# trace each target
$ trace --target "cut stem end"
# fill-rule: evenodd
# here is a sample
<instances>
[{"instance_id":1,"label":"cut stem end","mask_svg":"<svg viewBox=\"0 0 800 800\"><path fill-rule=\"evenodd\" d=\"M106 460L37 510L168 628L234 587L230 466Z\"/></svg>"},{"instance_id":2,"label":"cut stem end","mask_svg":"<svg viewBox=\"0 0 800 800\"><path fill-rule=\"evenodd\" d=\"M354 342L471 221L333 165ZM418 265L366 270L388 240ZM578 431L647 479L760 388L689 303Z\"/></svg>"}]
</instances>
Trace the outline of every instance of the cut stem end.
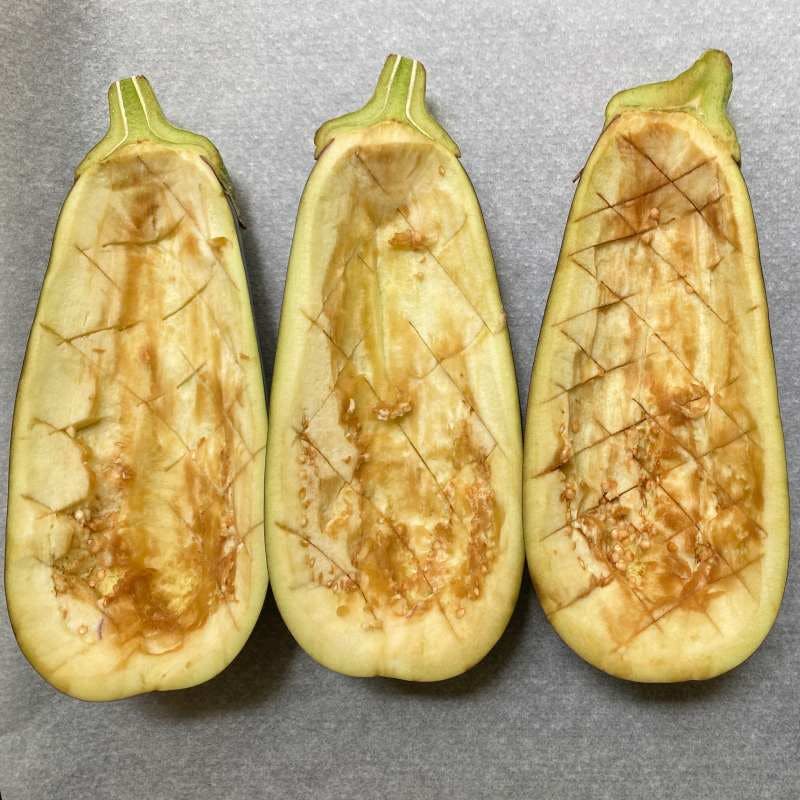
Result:
<instances>
[{"instance_id":1,"label":"cut stem end","mask_svg":"<svg viewBox=\"0 0 800 800\"><path fill-rule=\"evenodd\" d=\"M319 157L321 153L340 131L364 128L391 120L408 125L426 137L440 144L456 156L460 155L459 148L430 112L425 104L426 74L424 66L417 60L398 55L390 55L386 60L371 98L360 110L332 119L321 126L315 137L315 157Z\"/></svg>"},{"instance_id":2,"label":"cut stem end","mask_svg":"<svg viewBox=\"0 0 800 800\"><path fill-rule=\"evenodd\" d=\"M76 178L92 166L108 159L128 145L148 141L172 148L195 150L213 169L225 192L236 208L230 179L218 151L211 141L204 137L173 125L165 116L149 82L144 76L133 76L113 82L108 91L109 115L109 127L103 138L90 151L76 169Z\"/></svg>"},{"instance_id":3,"label":"cut stem end","mask_svg":"<svg viewBox=\"0 0 800 800\"><path fill-rule=\"evenodd\" d=\"M740 162L740 149L735 131L727 115L727 104L732 88L732 70L730 58L721 50L708 50L691 67L672 80L648 84L622 91L615 95L607 105L605 119L606 127L618 116L630 110L653 111L680 111L692 114L704 124L709 130L729 151L734 160Z\"/></svg>"}]
</instances>

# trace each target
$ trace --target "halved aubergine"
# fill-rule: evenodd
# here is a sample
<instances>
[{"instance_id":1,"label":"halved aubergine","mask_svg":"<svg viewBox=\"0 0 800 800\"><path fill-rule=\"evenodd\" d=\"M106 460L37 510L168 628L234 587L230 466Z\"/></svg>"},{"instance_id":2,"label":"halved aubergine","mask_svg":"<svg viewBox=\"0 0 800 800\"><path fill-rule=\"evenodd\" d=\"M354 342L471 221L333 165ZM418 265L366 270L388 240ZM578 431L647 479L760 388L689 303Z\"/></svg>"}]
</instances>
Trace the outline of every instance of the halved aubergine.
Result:
<instances>
[{"instance_id":1,"label":"halved aubergine","mask_svg":"<svg viewBox=\"0 0 800 800\"><path fill-rule=\"evenodd\" d=\"M80 699L105 700L201 683L225 667L245 643L261 608L267 585L263 524L266 411L258 348L235 222L228 203L230 184L218 152L208 140L168 124L146 79L139 77L115 82L109 90L110 122L108 133L78 167L75 183L62 209L19 384L12 435L5 578L9 614L20 647L36 670L55 687Z\"/></svg>"},{"instance_id":2,"label":"halved aubergine","mask_svg":"<svg viewBox=\"0 0 800 800\"><path fill-rule=\"evenodd\" d=\"M528 406L525 459L525 530L529 568L546 615L565 642L590 663L614 675L637 681L662 682L709 678L737 666L758 647L776 618L787 576L789 523L786 469L766 303L752 211L739 166L739 147L725 110L731 87L731 63L723 52L709 51L677 79L621 92L608 104L604 131L583 170L572 207L538 345Z\"/></svg>"},{"instance_id":3,"label":"halved aubergine","mask_svg":"<svg viewBox=\"0 0 800 800\"><path fill-rule=\"evenodd\" d=\"M521 438L517 392L508 336L487 236L474 191L458 161L459 149L425 108L425 71L418 61L390 55L372 98L362 110L326 123L315 136L317 158L300 205L288 271L271 399L271 430L268 448L267 551L274 596L285 621L300 645L321 664L345 674L431 681L459 674L487 654L508 623L519 589L524 553L521 526Z\"/></svg>"}]
</instances>

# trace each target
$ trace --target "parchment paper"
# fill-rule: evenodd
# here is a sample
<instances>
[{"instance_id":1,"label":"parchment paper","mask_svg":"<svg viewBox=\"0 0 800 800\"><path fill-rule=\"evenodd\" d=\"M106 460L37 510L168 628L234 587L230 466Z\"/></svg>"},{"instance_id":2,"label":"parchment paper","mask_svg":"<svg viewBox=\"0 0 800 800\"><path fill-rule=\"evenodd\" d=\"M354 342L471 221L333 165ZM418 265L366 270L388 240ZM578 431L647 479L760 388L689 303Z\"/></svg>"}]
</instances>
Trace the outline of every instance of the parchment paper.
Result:
<instances>
[{"instance_id":1,"label":"parchment paper","mask_svg":"<svg viewBox=\"0 0 800 800\"><path fill-rule=\"evenodd\" d=\"M232 174L247 224L244 243L267 378L271 372L284 276L298 200L312 162L312 135L320 122L361 105L371 92L385 55L397 51L420 58L428 68L430 104L461 149L484 210L511 330L521 398L526 397L533 350L572 194L573 180L601 129L603 106L616 89L676 75L710 45L726 49L734 61L735 85L731 106L760 233L793 493L798 485L800 362L798 354L800 267L798 263L800 30L795 3L597 0L579 4L346 0L256 2L8 2L0 13L0 462L4 505L7 446L16 383L59 209L80 159L106 128L105 90L112 80L139 72L149 76L169 117L216 142ZM637 686L606 677L570 652L548 625L526 580L511 626L489 657L463 677L429 687L341 677L318 666L295 645L269 599L246 649L220 677L196 689L96 706L60 696L32 671L14 643L4 605L0 604L0 790L4 800L158 798L561 798L796 798L800 795L798 669L800 601L795 558L780 618L759 652L731 674L701 685Z\"/></svg>"}]
</instances>

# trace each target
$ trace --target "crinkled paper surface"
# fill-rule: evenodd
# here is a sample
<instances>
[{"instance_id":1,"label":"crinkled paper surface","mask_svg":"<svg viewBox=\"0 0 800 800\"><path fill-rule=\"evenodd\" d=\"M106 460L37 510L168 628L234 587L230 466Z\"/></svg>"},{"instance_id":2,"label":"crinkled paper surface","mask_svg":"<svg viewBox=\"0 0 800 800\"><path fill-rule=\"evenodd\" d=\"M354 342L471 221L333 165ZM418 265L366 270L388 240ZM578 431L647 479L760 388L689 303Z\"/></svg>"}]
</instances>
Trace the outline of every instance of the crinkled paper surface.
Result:
<instances>
[{"instance_id":1,"label":"crinkled paper surface","mask_svg":"<svg viewBox=\"0 0 800 800\"><path fill-rule=\"evenodd\" d=\"M800 26L794 3L597 0L583 4L342 0L338 2L107 2L7 3L0 18L0 465L4 488L14 392L56 221L75 166L106 128L105 91L111 80L138 72L149 76L169 117L217 143L231 172L248 227L243 238L266 373L271 372L283 285L296 208L312 159L314 130L325 119L360 106L370 93L387 52L419 57L428 69L430 104L460 147L484 210L511 330L521 397L525 398L536 339L578 171L601 129L603 106L616 89L674 76L710 46L726 49L734 62L735 82L731 106L758 226L770 309L792 490L797 489L800 434L800 366L798 352L800 154ZM297 647L268 599L257 628L242 653L220 677L192 690L95 706L59 695L33 672L14 643L4 605L0 610L0 791L4 800L259 798L582 798L796 798L800 795L799 590L794 566L777 625L755 656L731 674L701 685L641 686L620 682L593 669L564 647L544 618L527 579L509 629L491 655L466 675L438 685L416 686L383 680L350 680L319 667Z\"/></svg>"}]
</instances>

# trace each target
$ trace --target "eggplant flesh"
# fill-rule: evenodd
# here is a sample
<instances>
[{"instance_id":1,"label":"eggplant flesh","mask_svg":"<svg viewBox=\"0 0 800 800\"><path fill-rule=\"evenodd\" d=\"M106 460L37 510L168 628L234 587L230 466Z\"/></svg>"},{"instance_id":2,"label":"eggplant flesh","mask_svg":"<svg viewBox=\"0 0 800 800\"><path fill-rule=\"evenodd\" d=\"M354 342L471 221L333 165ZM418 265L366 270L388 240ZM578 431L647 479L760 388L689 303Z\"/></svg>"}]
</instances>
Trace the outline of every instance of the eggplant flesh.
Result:
<instances>
[{"instance_id":1,"label":"eggplant flesh","mask_svg":"<svg viewBox=\"0 0 800 800\"><path fill-rule=\"evenodd\" d=\"M37 670L58 689L87 700L113 699L154 689L180 688L206 680L225 666L245 643L267 591L263 534L263 483L266 419L259 357L235 225L224 188L227 178L218 155L208 141L168 125L145 79L134 78L112 84L110 133L84 161L61 213L20 380L13 429L6 553L6 591L11 620L21 648Z\"/></svg>"},{"instance_id":2,"label":"eggplant flesh","mask_svg":"<svg viewBox=\"0 0 800 800\"><path fill-rule=\"evenodd\" d=\"M615 675L637 681L673 681L708 678L735 667L756 649L772 625L781 601L788 565L788 509L787 478L765 296L752 211L738 162L739 147L724 110L731 86L730 62L724 54L712 50L676 80L625 91L609 103L606 128L584 168L572 207L537 349L528 408L525 457L525 533L530 572L545 612L561 637L587 661Z\"/></svg>"},{"instance_id":3,"label":"eggplant flesh","mask_svg":"<svg viewBox=\"0 0 800 800\"><path fill-rule=\"evenodd\" d=\"M268 457L268 558L273 589L281 613L300 644L323 665L350 675L383 675L416 680L437 680L463 672L489 650L506 626L517 595L524 556L521 531L521 439L515 380L504 316L483 221L472 187L457 159L457 148L424 108L424 72L418 62L394 56L388 59L373 100L360 112L327 123L317 135L318 159L302 198L290 260L271 401L271 429Z\"/></svg>"}]
</instances>

